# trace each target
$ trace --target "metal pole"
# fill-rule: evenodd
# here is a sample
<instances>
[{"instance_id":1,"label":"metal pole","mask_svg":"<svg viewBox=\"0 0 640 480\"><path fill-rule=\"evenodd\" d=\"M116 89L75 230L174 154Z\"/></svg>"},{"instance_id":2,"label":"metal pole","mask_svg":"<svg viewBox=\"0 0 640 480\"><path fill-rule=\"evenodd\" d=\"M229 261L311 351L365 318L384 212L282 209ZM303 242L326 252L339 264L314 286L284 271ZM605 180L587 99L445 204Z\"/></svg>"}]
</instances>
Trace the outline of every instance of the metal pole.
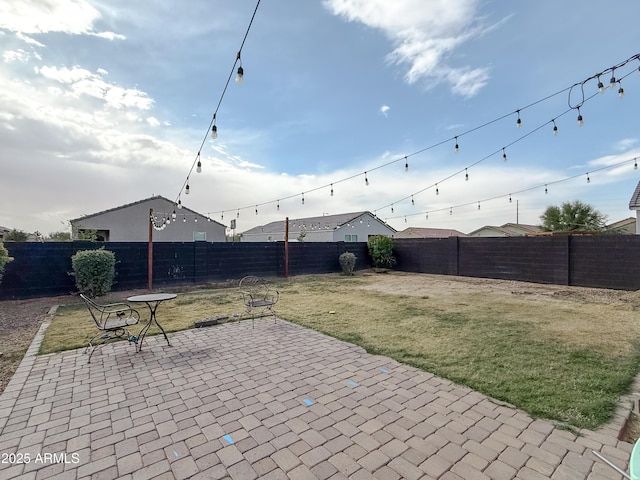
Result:
<instances>
[{"instance_id":1,"label":"metal pole","mask_svg":"<svg viewBox=\"0 0 640 480\"><path fill-rule=\"evenodd\" d=\"M289 277L288 276L288 272L289 252L289 243L288 239L289 233L289 219L290 218L286 217L285 222L285 245L284 274L285 278Z\"/></svg>"},{"instance_id":2,"label":"metal pole","mask_svg":"<svg viewBox=\"0 0 640 480\"><path fill-rule=\"evenodd\" d=\"M631 479L631 478L628 473L624 471L606 458L597 452L592 450L592 453L601 460L603 461L612 468L622 475L627 479Z\"/></svg>"},{"instance_id":3,"label":"metal pole","mask_svg":"<svg viewBox=\"0 0 640 480\"><path fill-rule=\"evenodd\" d=\"M153 210L154 209L150 208L149 213L149 219L148 248L148 289L152 291L153 261L153 219L152 221L153 214Z\"/></svg>"}]
</instances>

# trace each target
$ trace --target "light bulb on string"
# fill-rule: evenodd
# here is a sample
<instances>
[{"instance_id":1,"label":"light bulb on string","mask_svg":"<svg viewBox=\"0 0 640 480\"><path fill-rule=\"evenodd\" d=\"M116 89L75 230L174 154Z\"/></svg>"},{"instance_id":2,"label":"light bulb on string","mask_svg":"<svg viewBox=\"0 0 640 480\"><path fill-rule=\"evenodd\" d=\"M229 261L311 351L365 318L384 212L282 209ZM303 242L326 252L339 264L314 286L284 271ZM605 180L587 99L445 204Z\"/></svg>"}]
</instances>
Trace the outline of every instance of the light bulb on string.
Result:
<instances>
[{"instance_id":1,"label":"light bulb on string","mask_svg":"<svg viewBox=\"0 0 640 480\"><path fill-rule=\"evenodd\" d=\"M465 181L468 181L469 180L469 176L467 168L465 168Z\"/></svg>"},{"instance_id":2,"label":"light bulb on string","mask_svg":"<svg viewBox=\"0 0 640 480\"><path fill-rule=\"evenodd\" d=\"M614 89L617 82L616 78L615 77L615 69L612 69L612 76L610 80L610 89Z\"/></svg>"},{"instance_id":3,"label":"light bulb on string","mask_svg":"<svg viewBox=\"0 0 640 480\"><path fill-rule=\"evenodd\" d=\"M172 215L172 219L175 220L177 215L176 216L176 212L174 208Z\"/></svg>"},{"instance_id":4,"label":"light bulb on string","mask_svg":"<svg viewBox=\"0 0 640 480\"><path fill-rule=\"evenodd\" d=\"M435 185L436 187L436 195L439 195L439 190L437 182Z\"/></svg>"},{"instance_id":5,"label":"light bulb on string","mask_svg":"<svg viewBox=\"0 0 640 480\"><path fill-rule=\"evenodd\" d=\"M405 214L404 221L406 224L407 222L407 218Z\"/></svg>"},{"instance_id":6,"label":"light bulb on string","mask_svg":"<svg viewBox=\"0 0 640 480\"><path fill-rule=\"evenodd\" d=\"M333 184L331 184L330 196L334 196L334 193Z\"/></svg>"},{"instance_id":7,"label":"light bulb on string","mask_svg":"<svg viewBox=\"0 0 640 480\"><path fill-rule=\"evenodd\" d=\"M414 205L415 205L415 201L413 195L411 197L411 204Z\"/></svg>"},{"instance_id":8,"label":"light bulb on string","mask_svg":"<svg viewBox=\"0 0 640 480\"><path fill-rule=\"evenodd\" d=\"M407 156L405 156L405 172L408 172L409 168Z\"/></svg>"},{"instance_id":9,"label":"light bulb on string","mask_svg":"<svg viewBox=\"0 0 640 480\"><path fill-rule=\"evenodd\" d=\"M224 219L224 212L222 212L221 215L221 221L225 220Z\"/></svg>"},{"instance_id":10,"label":"light bulb on string","mask_svg":"<svg viewBox=\"0 0 640 480\"><path fill-rule=\"evenodd\" d=\"M301 202L304 206L305 201L304 196L304 192L302 192L301 198Z\"/></svg>"},{"instance_id":11,"label":"light bulb on string","mask_svg":"<svg viewBox=\"0 0 640 480\"><path fill-rule=\"evenodd\" d=\"M216 113L214 113L213 118L213 125L211 131L211 138L215 140L217 137L218 133L217 135L216 117Z\"/></svg>"},{"instance_id":12,"label":"light bulb on string","mask_svg":"<svg viewBox=\"0 0 640 480\"><path fill-rule=\"evenodd\" d=\"M517 110L517 119L516 124L517 128L521 128L522 124L522 122L520 116L520 110Z\"/></svg>"},{"instance_id":13,"label":"light bulb on string","mask_svg":"<svg viewBox=\"0 0 640 480\"><path fill-rule=\"evenodd\" d=\"M478 202L478 210L482 209L481 208L480 202Z\"/></svg>"},{"instance_id":14,"label":"light bulb on string","mask_svg":"<svg viewBox=\"0 0 640 480\"><path fill-rule=\"evenodd\" d=\"M454 214L453 213L453 210L451 206L450 208L450 215Z\"/></svg>"},{"instance_id":15,"label":"light bulb on string","mask_svg":"<svg viewBox=\"0 0 640 480\"><path fill-rule=\"evenodd\" d=\"M584 125L583 118L580 111L580 107L576 107L578 111L578 115L577 119L578 123L578 126L581 127Z\"/></svg>"},{"instance_id":16,"label":"light bulb on string","mask_svg":"<svg viewBox=\"0 0 640 480\"><path fill-rule=\"evenodd\" d=\"M235 82L240 86L243 82L244 70L242 66L241 56L241 52L239 51L238 50L237 56L237 60L240 64L237 70L237 74L235 80Z\"/></svg>"},{"instance_id":17,"label":"light bulb on string","mask_svg":"<svg viewBox=\"0 0 640 480\"><path fill-rule=\"evenodd\" d=\"M454 149L455 153L459 153L459 149L458 138L456 135L455 139L455 143L456 141Z\"/></svg>"},{"instance_id":18,"label":"light bulb on string","mask_svg":"<svg viewBox=\"0 0 640 480\"><path fill-rule=\"evenodd\" d=\"M503 154L502 158L503 156L503 161L506 162L507 162L508 158L507 160L506 150L505 152L505 147L503 147Z\"/></svg>"},{"instance_id":19,"label":"light bulb on string","mask_svg":"<svg viewBox=\"0 0 640 480\"><path fill-rule=\"evenodd\" d=\"M367 172L365 170L365 185L367 186L369 185L369 181L367 176Z\"/></svg>"},{"instance_id":20,"label":"light bulb on string","mask_svg":"<svg viewBox=\"0 0 640 480\"><path fill-rule=\"evenodd\" d=\"M236 218L239 218L240 214L240 210L238 208Z\"/></svg>"},{"instance_id":21,"label":"light bulb on string","mask_svg":"<svg viewBox=\"0 0 640 480\"><path fill-rule=\"evenodd\" d=\"M637 159L634 159L634 169L637 170L638 168Z\"/></svg>"},{"instance_id":22,"label":"light bulb on string","mask_svg":"<svg viewBox=\"0 0 640 480\"><path fill-rule=\"evenodd\" d=\"M621 100L624 96L625 92L624 93L624 88L622 86L620 81L619 84L618 95Z\"/></svg>"},{"instance_id":23,"label":"light bulb on string","mask_svg":"<svg viewBox=\"0 0 640 480\"><path fill-rule=\"evenodd\" d=\"M255 210L255 214L258 215L258 209L256 204Z\"/></svg>"},{"instance_id":24,"label":"light bulb on string","mask_svg":"<svg viewBox=\"0 0 640 480\"><path fill-rule=\"evenodd\" d=\"M183 216L183 223L186 223L186 216L187 215Z\"/></svg>"},{"instance_id":25,"label":"light bulb on string","mask_svg":"<svg viewBox=\"0 0 640 480\"><path fill-rule=\"evenodd\" d=\"M510 193L509 196L509 203L512 203L512 197Z\"/></svg>"},{"instance_id":26,"label":"light bulb on string","mask_svg":"<svg viewBox=\"0 0 640 480\"><path fill-rule=\"evenodd\" d=\"M587 173L587 183L590 183L591 180L590 179L589 173Z\"/></svg>"},{"instance_id":27,"label":"light bulb on string","mask_svg":"<svg viewBox=\"0 0 640 480\"><path fill-rule=\"evenodd\" d=\"M178 201L178 209L182 209L182 204L180 198Z\"/></svg>"},{"instance_id":28,"label":"light bulb on string","mask_svg":"<svg viewBox=\"0 0 640 480\"><path fill-rule=\"evenodd\" d=\"M558 132L558 128L555 122L555 119L552 119L553 127L553 135L556 136L557 136Z\"/></svg>"},{"instance_id":29,"label":"light bulb on string","mask_svg":"<svg viewBox=\"0 0 640 480\"><path fill-rule=\"evenodd\" d=\"M548 188L546 184L545 185L545 194L548 194Z\"/></svg>"},{"instance_id":30,"label":"light bulb on string","mask_svg":"<svg viewBox=\"0 0 640 480\"><path fill-rule=\"evenodd\" d=\"M391 208L391 213L394 213L394 207L392 203Z\"/></svg>"},{"instance_id":31,"label":"light bulb on string","mask_svg":"<svg viewBox=\"0 0 640 480\"><path fill-rule=\"evenodd\" d=\"M597 88L598 86L599 93L603 94L606 92L606 88L600 79L600 76L597 77L598 81Z\"/></svg>"},{"instance_id":32,"label":"light bulb on string","mask_svg":"<svg viewBox=\"0 0 640 480\"><path fill-rule=\"evenodd\" d=\"M279 198L277 201L277 205L276 206L278 212L280 209L280 207Z\"/></svg>"},{"instance_id":33,"label":"light bulb on string","mask_svg":"<svg viewBox=\"0 0 640 480\"><path fill-rule=\"evenodd\" d=\"M194 219L194 223L197 223L198 222L198 218L196 216Z\"/></svg>"},{"instance_id":34,"label":"light bulb on string","mask_svg":"<svg viewBox=\"0 0 640 480\"><path fill-rule=\"evenodd\" d=\"M202 165L200 157L200 152L198 152L198 159L196 171L197 173L201 173L202 169Z\"/></svg>"},{"instance_id":35,"label":"light bulb on string","mask_svg":"<svg viewBox=\"0 0 640 480\"><path fill-rule=\"evenodd\" d=\"M428 220L429 216L428 215L428 210L425 214L425 220Z\"/></svg>"},{"instance_id":36,"label":"light bulb on string","mask_svg":"<svg viewBox=\"0 0 640 480\"><path fill-rule=\"evenodd\" d=\"M185 194L188 195L189 195L190 191L190 188L188 183L187 182L185 189Z\"/></svg>"}]
</instances>

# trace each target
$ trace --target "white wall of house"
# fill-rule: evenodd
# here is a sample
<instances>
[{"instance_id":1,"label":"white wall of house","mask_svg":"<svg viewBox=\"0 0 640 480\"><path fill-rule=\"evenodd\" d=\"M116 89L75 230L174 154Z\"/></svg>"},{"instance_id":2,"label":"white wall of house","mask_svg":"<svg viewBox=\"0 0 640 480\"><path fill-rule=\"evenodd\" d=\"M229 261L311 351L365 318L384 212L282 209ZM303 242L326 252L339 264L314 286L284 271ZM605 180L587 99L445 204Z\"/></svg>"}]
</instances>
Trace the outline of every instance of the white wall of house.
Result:
<instances>
[{"instance_id":1,"label":"white wall of house","mask_svg":"<svg viewBox=\"0 0 640 480\"><path fill-rule=\"evenodd\" d=\"M118 242L146 242L149 238L149 210L153 209L159 223L174 210L173 203L162 197L155 197L148 200L78 219L72 221L73 238L78 239L78 230L97 230L99 234L103 235L105 241ZM176 210L177 218L173 220L162 230L152 230L153 242L192 242L196 240L204 240L210 242L226 242L226 227L214 221L209 220L204 216L183 208Z\"/></svg>"}]
</instances>

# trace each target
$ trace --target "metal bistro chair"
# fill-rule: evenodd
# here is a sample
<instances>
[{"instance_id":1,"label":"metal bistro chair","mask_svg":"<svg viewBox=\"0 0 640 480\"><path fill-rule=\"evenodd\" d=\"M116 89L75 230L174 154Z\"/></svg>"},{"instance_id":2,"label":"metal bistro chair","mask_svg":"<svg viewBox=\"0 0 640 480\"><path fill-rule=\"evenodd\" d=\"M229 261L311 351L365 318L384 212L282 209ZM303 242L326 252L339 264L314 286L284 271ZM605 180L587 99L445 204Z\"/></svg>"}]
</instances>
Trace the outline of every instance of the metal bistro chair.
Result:
<instances>
[{"instance_id":1,"label":"metal bistro chair","mask_svg":"<svg viewBox=\"0 0 640 480\"><path fill-rule=\"evenodd\" d=\"M132 308L127 303L117 303L102 305L96 303L84 294L80 294L88 309L100 333L91 338L88 345L85 350L85 353L90 352L88 364L91 362L91 357L98 347L115 340L126 339L134 343L137 341L137 337L131 335L127 327L137 324L141 318L138 311ZM96 344L93 343L98 340Z\"/></svg>"},{"instance_id":2,"label":"metal bistro chair","mask_svg":"<svg viewBox=\"0 0 640 480\"><path fill-rule=\"evenodd\" d=\"M241 279L239 285L241 293L246 310L243 314L250 315L252 319L252 328L254 328L255 316L262 316L268 313L274 316L274 323L278 322L274 308L279 299L279 292L270 288L265 280L256 276L247 276Z\"/></svg>"}]
</instances>

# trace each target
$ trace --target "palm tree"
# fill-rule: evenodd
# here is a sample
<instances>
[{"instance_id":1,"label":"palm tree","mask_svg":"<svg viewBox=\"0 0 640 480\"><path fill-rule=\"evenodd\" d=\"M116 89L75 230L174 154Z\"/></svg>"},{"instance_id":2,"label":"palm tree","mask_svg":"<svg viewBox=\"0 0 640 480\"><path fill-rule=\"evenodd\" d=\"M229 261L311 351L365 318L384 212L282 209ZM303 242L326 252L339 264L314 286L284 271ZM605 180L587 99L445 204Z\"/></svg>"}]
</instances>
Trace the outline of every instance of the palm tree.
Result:
<instances>
[{"instance_id":1,"label":"palm tree","mask_svg":"<svg viewBox=\"0 0 640 480\"><path fill-rule=\"evenodd\" d=\"M574 200L576 201L563 203L560 207L556 206L549 206L540 217L542 221L542 229L546 231L562 231L566 232L589 231L591 232L604 230L607 217L592 206L578 200Z\"/></svg>"}]
</instances>

